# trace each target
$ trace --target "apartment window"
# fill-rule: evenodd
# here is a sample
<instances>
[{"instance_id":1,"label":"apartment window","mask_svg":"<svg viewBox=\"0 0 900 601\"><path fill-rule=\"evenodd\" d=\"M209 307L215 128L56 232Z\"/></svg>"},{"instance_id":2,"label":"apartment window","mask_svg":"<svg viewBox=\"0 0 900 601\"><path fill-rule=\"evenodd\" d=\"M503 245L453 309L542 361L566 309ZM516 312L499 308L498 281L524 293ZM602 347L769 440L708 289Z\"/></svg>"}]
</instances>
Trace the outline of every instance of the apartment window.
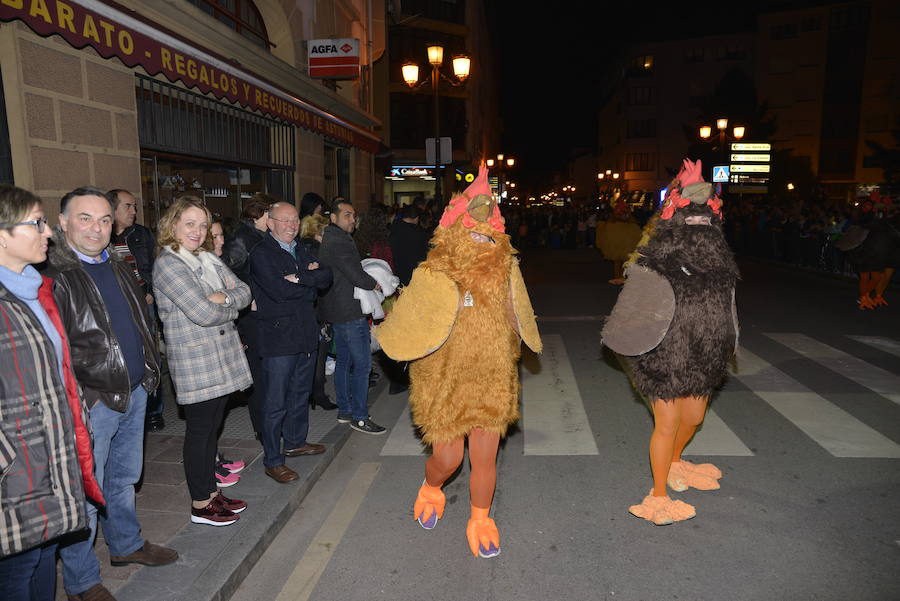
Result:
<instances>
[{"instance_id":1,"label":"apartment window","mask_svg":"<svg viewBox=\"0 0 900 601\"><path fill-rule=\"evenodd\" d=\"M770 38L773 40L780 40L793 39L797 37L797 25L794 23L784 23L786 24L773 25L770 31Z\"/></svg>"},{"instance_id":2,"label":"apartment window","mask_svg":"<svg viewBox=\"0 0 900 601\"><path fill-rule=\"evenodd\" d=\"M653 88L649 86L635 86L628 89L628 104L632 106L646 106L653 105Z\"/></svg>"},{"instance_id":3,"label":"apartment window","mask_svg":"<svg viewBox=\"0 0 900 601\"><path fill-rule=\"evenodd\" d=\"M738 44L729 44L725 49L725 53L724 60L741 60L746 58L746 52L742 45Z\"/></svg>"},{"instance_id":4,"label":"apartment window","mask_svg":"<svg viewBox=\"0 0 900 601\"><path fill-rule=\"evenodd\" d=\"M692 48L687 50L685 56L685 63L700 63L704 62L705 56L705 50L702 48Z\"/></svg>"},{"instance_id":5,"label":"apartment window","mask_svg":"<svg viewBox=\"0 0 900 601\"><path fill-rule=\"evenodd\" d=\"M628 120L626 126L626 137L631 139L636 138L652 138L656 136L656 119L644 119L642 120Z\"/></svg>"},{"instance_id":6,"label":"apartment window","mask_svg":"<svg viewBox=\"0 0 900 601\"><path fill-rule=\"evenodd\" d=\"M632 65L636 69L648 71L652 70L654 63L654 59L653 55L642 55L634 58Z\"/></svg>"},{"instance_id":7,"label":"apartment window","mask_svg":"<svg viewBox=\"0 0 900 601\"><path fill-rule=\"evenodd\" d=\"M806 32L817 31L821 31L821 19L818 17L809 17L811 18L806 18L801 21L801 31Z\"/></svg>"},{"instance_id":8,"label":"apartment window","mask_svg":"<svg viewBox=\"0 0 900 601\"><path fill-rule=\"evenodd\" d=\"M270 43L262 17L252 0L187 0L190 3L251 41L259 47L269 50Z\"/></svg>"},{"instance_id":9,"label":"apartment window","mask_svg":"<svg viewBox=\"0 0 900 601\"><path fill-rule=\"evenodd\" d=\"M653 155L650 153L626 153L626 171L651 171L654 169L653 160Z\"/></svg>"}]
</instances>

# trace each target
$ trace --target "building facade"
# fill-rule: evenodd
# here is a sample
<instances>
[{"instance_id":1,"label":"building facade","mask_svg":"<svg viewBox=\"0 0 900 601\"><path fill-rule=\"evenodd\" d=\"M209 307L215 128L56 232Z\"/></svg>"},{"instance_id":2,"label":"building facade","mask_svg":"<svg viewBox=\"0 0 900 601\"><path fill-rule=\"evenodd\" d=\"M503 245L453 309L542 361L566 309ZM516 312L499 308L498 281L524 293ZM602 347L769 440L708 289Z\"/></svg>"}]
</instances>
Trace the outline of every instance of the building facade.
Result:
<instances>
[{"instance_id":1,"label":"building facade","mask_svg":"<svg viewBox=\"0 0 900 601\"><path fill-rule=\"evenodd\" d=\"M0 64L5 132L0 130L0 162L8 155L8 169L0 168L4 181L32 190L44 199L48 216L54 217L60 196L82 185L133 190L141 200L141 220L152 228L176 195L187 190L203 196L211 210L225 218L237 218L243 200L260 191L292 202L311 190L328 198L340 194L368 205L375 193L374 157L380 146L372 104L372 64L384 51L384 20L367 11L383 15L383 2L291 0L170 0L150 3L137 0L5 0L0 6ZM355 38L359 40L359 76L345 81L310 78L307 59L309 39Z\"/></svg>"}]
</instances>

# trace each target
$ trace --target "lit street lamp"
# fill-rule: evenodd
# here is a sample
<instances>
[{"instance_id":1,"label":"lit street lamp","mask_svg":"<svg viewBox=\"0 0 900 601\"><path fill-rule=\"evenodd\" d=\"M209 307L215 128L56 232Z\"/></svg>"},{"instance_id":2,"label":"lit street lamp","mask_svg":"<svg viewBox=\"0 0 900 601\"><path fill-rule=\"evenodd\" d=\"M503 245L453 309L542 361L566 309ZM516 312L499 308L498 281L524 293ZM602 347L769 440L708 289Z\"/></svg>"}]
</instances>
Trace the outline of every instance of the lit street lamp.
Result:
<instances>
[{"instance_id":1,"label":"lit street lamp","mask_svg":"<svg viewBox=\"0 0 900 601\"><path fill-rule=\"evenodd\" d=\"M455 56L452 60L453 73L454 79L444 75L440 70L443 60L443 47L437 44L427 46L428 59L432 69L430 82L433 90L434 126L436 179L435 194L435 199L439 204L441 199L442 167L440 153L439 107L439 86L441 78L453 86L461 86L469 76L471 62L468 56L461 55ZM425 85L429 80L424 80L419 84L419 66L413 62L407 62L402 67L403 79L410 88L415 90Z\"/></svg>"},{"instance_id":2,"label":"lit street lamp","mask_svg":"<svg viewBox=\"0 0 900 601\"><path fill-rule=\"evenodd\" d=\"M728 126L728 118L719 118L716 122L716 126L719 131L718 135L719 141L719 150L724 165L726 163L727 155L726 142L729 137L727 132ZM733 126L731 134L731 138L735 140L739 140L743 138L745 134L745 126ZM709 125L704 125L699 128L699 134L702 139L707 140L711 137L712 129Z\"/></svg>"},{"instance_id":3,"label":"lit street lamp","mask_svg":"<svg viewBox=\"0 0 900 601\"><path fill-rule=\"evenodd\" d=\"M606 182L606 190L605 195L608 201L614 184L618 183L620 177L620 173L614 172L610 169L606 169L605 171L601 171L597 173L598 187L598 200L601 193L600 188L603 183Z\"/></svg>"},{"instance_id":4,"label":"lit street lamp","mask_svg":"<svg viewBox=\"0 0 900 601\"><path fill-rule=\"evenodd\" d=\"M496 154L496 159L492 158L486 159L485 162L486 166L490 169L496 168L498 175L498 194L502 200L505 189L505 174L514 167L516 163L516 159L512 157L508 157L502 153Z\"/></svg>"}]
</instances>

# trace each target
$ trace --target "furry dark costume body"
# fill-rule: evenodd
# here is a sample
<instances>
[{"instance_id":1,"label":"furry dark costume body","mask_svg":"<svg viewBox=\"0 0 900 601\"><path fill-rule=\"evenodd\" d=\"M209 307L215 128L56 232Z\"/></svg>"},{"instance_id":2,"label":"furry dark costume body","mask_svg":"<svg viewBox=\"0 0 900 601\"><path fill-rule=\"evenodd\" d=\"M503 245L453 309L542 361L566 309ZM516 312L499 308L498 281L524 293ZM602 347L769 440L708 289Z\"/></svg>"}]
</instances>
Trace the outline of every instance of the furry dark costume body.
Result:
<instances>
[{"instance_id":1,"label":"furry dark costume body","mask_svg":"<svg viewBox=\"0 0 900 601\"><path fill-rule=\"evenodd\" d=\"M865 222L853 227L863 228L868 232L857 246L850 248L844 248L851 263L858 272L875 272L882 271L886 268L897 268L900 264L900 232L884 219L876 217L872 217Z\"/></svg>"},{"instance_id":2,"label":"furry dark costume body","mask_svg":"<svg viewBox=\"0 0 900 601\"><path fill-rule=\"evenodd\" d=\"M732 253L722 233L721 220L708 206L692 204L677 211L669 220L660 220L646 246L638 249L639 257L636 264L654 270L665 278L672 287L675 298L675 312L665 336L656 348L644 354L627 358L633 370L636 387L649 399L672 399L685 396L708 396L724 379L727 361L734 353L737 335L733 309L734 288L739 275ZM711 225L686 225L686 216L708 216Z\"/></svg>"}]
</instances>

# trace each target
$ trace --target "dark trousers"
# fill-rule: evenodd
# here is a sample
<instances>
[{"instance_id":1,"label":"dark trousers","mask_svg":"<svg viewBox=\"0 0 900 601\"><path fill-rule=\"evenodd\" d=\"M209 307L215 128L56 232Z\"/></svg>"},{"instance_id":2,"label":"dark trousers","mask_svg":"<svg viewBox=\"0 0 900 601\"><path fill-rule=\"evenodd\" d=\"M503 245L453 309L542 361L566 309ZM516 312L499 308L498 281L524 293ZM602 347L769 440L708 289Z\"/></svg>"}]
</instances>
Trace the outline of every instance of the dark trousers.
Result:
<instances>
[{"instance_id":1,"label":"dark trousers","mask_svg":"<svg viewBox=\"0 0 900 601\"><path fill-rule=\"evenodd\" d=\"M245 346L245 353L250 368L253 384L247 398L248 409L254 431L261 436L263 425L262 409L265 396L264 381L261 358L259 354L259 349L257 327L257 312L247 310L242 312L237 321L237 328L242 342Z\"/></svg>"},{"instance_id":2,"label":"dark trousers","mask_svg":"<svg viewBox=\"0 0 900 601\"><path fill-rule=\"evenodd\" d=\"M312 385L317 352L262 358L266 394L263 407L263 427L261 434L264 452L264 465L269 468L283 465L285 461L281 445L283 438L285 450L305 446L309 427L309 399Z\"/></svg>"},{"instance_id":3,"label":"dark trousers","mask_svg":"<svg viewBox=\"0 0 900 601\"><path fill-rule=\"evenodd\" d=\"M183 450L183 462L186 479L192 500L199 501L208 499L210 495L218 490L215 469L218 435L223 419L228 395L201 402L184 405L184 413L186 420L186 426Z\"/></svg>"},{"instance_id":4,"label":"dark trousers","mask_svg":"<svg viewBox=\"0 0 900 601\"><path fill-rule=\"evenodd\" d=\"M3 601L54 601L56 594L56 559L57 543L48 543L30 550L0 559L0 589Z\"/></svg>"},{"instance_id":5,"label":"dark trousers","mask_svg":"<svg viewBox=\"0 0 900 601\"><path fill-rule=\"evenodd\" d=\"M331 342L332 341L321 336L320 335L314 373L311 395L311 399L315 404L319 404L327 398L325 390L325 363Z\"/></svg>"}]
</instances>

